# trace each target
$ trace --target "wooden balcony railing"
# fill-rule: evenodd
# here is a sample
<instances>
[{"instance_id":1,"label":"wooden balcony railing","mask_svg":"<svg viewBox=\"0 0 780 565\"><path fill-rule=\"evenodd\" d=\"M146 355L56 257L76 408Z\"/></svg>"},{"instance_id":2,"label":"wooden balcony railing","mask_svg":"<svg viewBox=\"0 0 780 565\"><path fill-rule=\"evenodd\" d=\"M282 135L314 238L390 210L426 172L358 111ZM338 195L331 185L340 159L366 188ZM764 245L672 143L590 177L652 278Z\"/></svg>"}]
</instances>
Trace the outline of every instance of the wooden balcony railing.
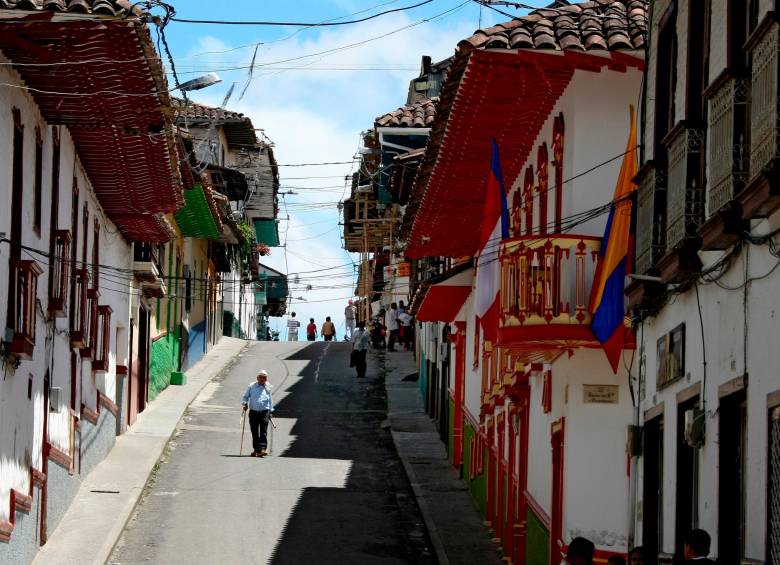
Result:
<instances>
[{"instance_id":1,"label":"wooden balcony railing","mask_svg":"<svg viewBox=\"0 0 780 565\"><path fill-rule=\"evenodd\" d=\"M667 217L666 246L667 250L671 250L683 244L685 240L696 236L697 229L703 221L704 214L702 182L700 176L700 161L704 135L703 130L678 124L663 141L668 153Z\"/></svg>"},{"instance_id":2,"label":"wooden balcony railing","mask_svg":"<svg viewBox=\"0 0 780 565\"><path fill-rule=\"evenodd\" d=\"M69 285L68 284L70 268L70 256L71 238L70 231L66 230L57 230L54 235L54 255L49 267L49 292L48 311L50 317L64 317L67 313L67 309L66 305Z\"/></svg>"},{"instance_id":3,"label":"wooden balcony railing","mask_svg":"<svg viewBox=\"0 0 780 565\"><path fill-rule=\"evenodd\" d=\"M749 180L746 187L739 196L742 217L746 220L768 216L780 207L780 105L778 80L780 80L780 25L775 14L770 12L747 42L747 48L751 55L752 65L750 107L750 153Z\"/></svg>"},{"instance_id":4,"label":"wooden balcony railing","mask_svg":"<svg viewBox=\"0 0 780 565\"><path fill-rule=\"evenodd\" d=\"M37 284L38 278L43 271L34 260L26 260L12 259L11 264L13 291L12 296L13 304L9 305L12 309L12 316L9 317L13 334L8 350L18 359L28 360L32 358L35 344Z\"/></svg>"},{"instance_id":5,"label":"wooden balcony railing","mask_svg":"<svg viewBox=\"0 0 780 565\"><path fill-rule=\"evenodd\" d=\"M82 358L93 359L94 357L96 340L98 331L98 302L100 297L100 293L98 289L87 289L87 296L86 311L84 321L84 344L80 350L80 354Z\"/></svg>"},{"instance_id":6,"label":"wooden balcony railing","mask_svg":"<svg viewBox=\"0 0 780 565\"><path fill-rule=\"evenodd\" d=\"M665 251L666 219L665 209L666 205L666 172L665 167L658 167L656 163L651 161L644 166L635 179L638 185L637 198L636 272L640 274L651 274L656 264Z\"/></svg>"},{"instance_id":7,"label":"wooden balcony railing","mask_svg":"<svg viewBox=\"0 0 780 565\"><path fill-rule=\"evenodd\" d=\"M778 80L780 76L778 72L780 43L780 28L777 23L773 23L765 29L762 37L752 45L751 103L750 110L751 140L750 163L750 172L751 178L759 174L777 158L780 151L778 124Z\"/></svg>"},{"instance_id":8,"label":"wooden balcony railing","mask_svg":"<svg viewBox=\"0 0 780 565\"><path fill-rule=\"evenodd\" d=\"M103 372L108 371L109 363L109 354L111 331L111 320L112 308L108 305L98 305L96 312L96 322L94 338L95 344L92 365L93 372Z\"/></svg>"},{"instance_id":9,"label":"wooden balcony railing","mask_svg":"<svg viewBox=\"0 0 780 565\"><path fill-rule=\"evenodd\" d=\"M500 255L501 267L501 327L562 324L569 325L589 325L591 318L588 308L593 279L599 259L601 237L567 235L536 236L530 235L504 241L501 245Z\"/></svg>"},{"instance_id":10,"label":"wooden balcony railing","mask_svg":"<svg viewBox=\"0 0 780 565\"><path fill-rule=\"evenodd\" d=\"M88 346L87 324L88 314L88 298L89 274L88 270L83 268L77 270L75 274L75 288L72 317L71 338L71 348L79 350Z\"/></svg>"},{"instance_id":11,"label":"wooden balcony railing","mask_svg":"<svg viewBox=\"0 0 780 565\"><path fill-rule=\"evenodd\" d=\"M707 216L710 217L720 211L734 199L745 186L748 175L748 141L746 137L748 99L750 91L750 83L748 79L727 77L709 92L709 140L708 144L709 184L707 191Z\"/></svg>"}]
</instances>

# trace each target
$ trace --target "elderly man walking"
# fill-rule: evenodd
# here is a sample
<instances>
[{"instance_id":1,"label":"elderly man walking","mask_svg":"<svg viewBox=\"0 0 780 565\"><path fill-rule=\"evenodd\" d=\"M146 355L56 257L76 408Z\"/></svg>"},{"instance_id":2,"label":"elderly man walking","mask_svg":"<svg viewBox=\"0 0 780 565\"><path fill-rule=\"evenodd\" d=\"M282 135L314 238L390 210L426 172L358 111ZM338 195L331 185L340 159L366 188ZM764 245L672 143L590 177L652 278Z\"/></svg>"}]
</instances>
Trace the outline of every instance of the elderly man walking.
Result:
<instances>
[{"instance_id":1,"label":"elderly man walking","mask_svg":"<svg viewBox=\"0 0 780 565\"><path fill-rule=\"evenodd\" d=\"M242 398L243 410L249 410L249 419L253 442L253 448L252 457L263 457L268 455L267 449L268 443L267 433L268 427L273 410L272 386L267 382L268 374L264 369L257 374L257 380L249 385Z\"/></svg>"}]
</instances>

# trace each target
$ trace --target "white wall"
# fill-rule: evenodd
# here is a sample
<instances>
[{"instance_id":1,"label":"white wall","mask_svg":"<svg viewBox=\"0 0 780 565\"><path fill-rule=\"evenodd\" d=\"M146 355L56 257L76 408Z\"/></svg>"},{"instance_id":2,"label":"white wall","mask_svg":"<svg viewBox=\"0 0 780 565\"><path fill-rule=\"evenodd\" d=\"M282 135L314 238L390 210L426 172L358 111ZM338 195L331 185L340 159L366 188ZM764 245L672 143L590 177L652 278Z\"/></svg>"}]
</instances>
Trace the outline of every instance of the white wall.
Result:
<instances>
[{"instance_id":1,"label":"white wall","mask_svg":"<svg viewBox=\"0 0 780 565\"><path fill-rule=\"evenodd\" d=\"M0 222L0 231L10 234L12 155L11 141L13 128L12 107L20 108L24 127L24 182L22 244L40 252L23 250L22 259L35 259L44 272L38 279L37 337L32 361L22 361L15 371L8 364L2 369L4 377L0 381L0 520L8 518L8 496L11 488L28 493L30 465L40 470L43 420L43 382L48 369L52 387L62 388L62 409L49 414L49 441L60 450L70 453L70 351L67 318L58 318L51 322L43 315L48 305L48 262L52 167L52 130L42 117L30 95L24 89L4 88L0 90ZM130 247L100 207L76 155L72 140L66 129L61 128L61 145L59 216L59 229L71 229L71 189L74 177L80 188L78 258L81 259L84 237L81 212L85 198L88 203L90 218L88 237L87 262L92 262L93 222L96 217L101 224L100 264L130 269ZM98 303L112 306L110 363L108 372L92 374L90 360L79 360L77 408L83 403L93 410L97 409L97 390L116 401L116 364L126 364L126 359L116 359L116 328L128 326L129 279L127 274L100 268L101 297ZM43 137L42 229L39 237L33 230L35 130L37 124ZM0 247L0 288L7 289L9 246L4 243ZM7 66L0 64L0 82L22 85L18 75ZM0 320L5 324L7 303L5 293L0 300ZM32 399L27 399L27 384L32 376ZM0 63L8 62L0 53ZM119 348L125 356L126 348Z\"/></svg>"}]
</instances>

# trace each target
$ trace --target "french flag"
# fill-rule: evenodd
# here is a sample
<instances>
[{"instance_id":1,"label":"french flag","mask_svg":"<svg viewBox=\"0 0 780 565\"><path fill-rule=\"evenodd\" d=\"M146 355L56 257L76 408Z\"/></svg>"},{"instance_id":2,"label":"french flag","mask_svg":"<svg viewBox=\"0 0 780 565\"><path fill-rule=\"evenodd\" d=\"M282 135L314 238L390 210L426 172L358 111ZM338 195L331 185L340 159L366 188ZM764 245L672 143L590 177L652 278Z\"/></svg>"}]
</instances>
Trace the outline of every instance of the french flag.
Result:
<instances>
[{"instance_id":1,"label":"french flag","mask_svg":"<svg viewBox=\"0 0 780 565\"><path fill-rule=\"evenodd\" d=\"M501 170L498 142L493 138L491 167L486 188L485 208L482 213L482 220L480 230L480 250L476 257L476 291L475 298L476 314L479 318L485 341L495 341L498 333L500 306L499 302L500 276L499 250L501 241L509 237L509 220L506 193Z\"/></svg>"},{"instance_id":2,"label":"french flag","mask_svg":"<svg viewBox=\"0 0 780 565\"><path fill-rule=\"evenodd\" d=\"M632 208L631 195L637 188L632 180L637 172L637 133L633 105L630 110L630 130L626 150L621 167L600 252L600 263L594 278L590 309L592 316L591 328L604 350L613 370L616 374L624 344L625 332L625 307L624 296L625 278L629 271L629 256L632 240L631 212Z\"/></svg>"}]
</instances>

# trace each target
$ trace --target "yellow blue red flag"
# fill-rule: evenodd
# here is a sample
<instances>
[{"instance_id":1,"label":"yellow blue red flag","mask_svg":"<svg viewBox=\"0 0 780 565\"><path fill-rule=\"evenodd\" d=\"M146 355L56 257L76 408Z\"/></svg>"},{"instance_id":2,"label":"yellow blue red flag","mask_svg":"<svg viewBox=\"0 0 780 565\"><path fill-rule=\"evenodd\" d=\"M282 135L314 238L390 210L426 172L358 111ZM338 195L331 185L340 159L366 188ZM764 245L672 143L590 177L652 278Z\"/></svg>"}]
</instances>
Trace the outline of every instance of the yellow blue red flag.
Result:
<instances>
[{"instance_id":1,"label":"yellow blue red flag","mask_svg":"<svg viewBox=\"0 0 780 565\"><path fill-rule=\"evenodd\" d=\"M637 173L637 131L633 106L630 106L630 131L603 239L600 253L601 259L595 276L590 309L592 316L591 327L597 339L601 343L614 372L617 372L620 356L624 345L625 333L624 319L625 315L624 296L625 280L629 267L629 257L632 241L632 206L631 195L637 189L632 180Z\"/></svg>"}]
</instances>

